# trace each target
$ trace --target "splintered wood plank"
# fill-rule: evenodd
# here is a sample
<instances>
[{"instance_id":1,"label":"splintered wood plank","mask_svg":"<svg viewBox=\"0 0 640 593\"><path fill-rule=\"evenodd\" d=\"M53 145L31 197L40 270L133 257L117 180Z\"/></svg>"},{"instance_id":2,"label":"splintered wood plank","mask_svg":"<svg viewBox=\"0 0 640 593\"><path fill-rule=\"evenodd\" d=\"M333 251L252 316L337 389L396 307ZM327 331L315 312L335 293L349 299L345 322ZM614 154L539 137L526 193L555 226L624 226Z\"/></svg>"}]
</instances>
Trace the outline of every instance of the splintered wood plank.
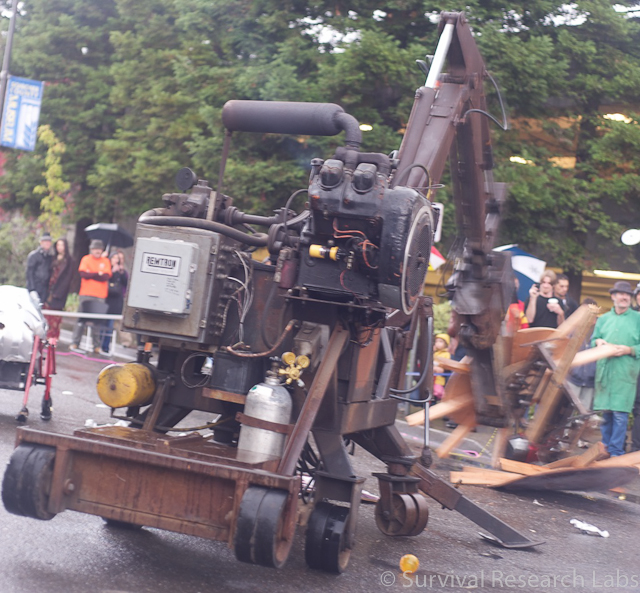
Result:
<instances>
[{"instance_id":1,"label":"splintered wood plank","mask_svg":"<svg viewBox=\"0 0 640 593\"><path fill-rule=\"evenodd\" d=\"M553 336L556 330L551 328L526 328L517 331L513 339L511 359L511 365L527 359L535 343L546 340Z\"/></svg>"},{"instance_id":2,"label":"splintered wood plank","mask_svg":"<svg viewBox=\"0 0 640 593\"><path fill-rule=\"evenodd\" d=\"M452 450L460 444L464 439L473 429L476 425L469 414L462 423L461 421L458 425L447 438L436 450L438 457L442 459L448 457Z\"/></svg>"},{"instance_id":3,"label":"splintered wood plank","mask_svg":"<svg viewBox=\"0 0 640 593\"><path fill-rule=\"evenodd\" d=\"M463 395L450 400L441 402L434 406L430 406L429 411L429 420L433 420L441 418L445 416L449 416L466 408L473 408L473 401L471 393ZM408 415L405 419L410 426L420 425L424 424L425 413L424 409Z\"/></svg>"},{"instance_id":4,"label":"splintered wood plank","mask_svg":"<svg viewBox=\"0 0 640 593\"><path fill-rule=\"evenodd\" d=\"M550 463L542 466L550 470L554 469L571 467L573 463L580 455L572 455L574 456L565 457Z\"/></svg>"},{"instance_id":5,"label":"splintered wood plank","mask_svg":"<svg viewBox=\"0 0 640 593\"><path fill-rule=\"evenodd\" d=\"M585 467L596 461L600 461L608 458L609 454L604 444L600 441L590 446L585 452L574 459L572 463L572 467Z\"/></svg>"},{"instance_id":6,"label":"splintered wood plank","mask_svg":"<svg viewBox=\"0 0 640 593\"><path fill-rule=\"evenodd\" d=\"M640 451L638 451L603 460L592 463L592 466L603 467L619 467L640 465Z\"/></svg>"},{"instance_id":7,"label":"splintered wood plank","mask_svg":"<svg viewBox=\"0 0 640 593\"><path fill-rule=\"evenodd\" d=\"M515 479L521 478L521 474L503 472L485 469L487 470L469 472L465 471L458 472L454 471L450 472L450 480L452 484L474 485L499 486L510 482Z\"/></svg>"},{"instance_id":8,"label":"splintered wood plank","mask_svg":"<svg viewBox=\"0 0 640 593\"><path fill-rule=\"evenodd\" d=\"M586 324L594 323L596 314L598 308L595 306L584 305L586 306L581 306L558 327L554 336L556 338L566 338L577 329Z\"/></svg>"},{"instance_id":9,"label":"splintered wood plank","mask_svg":"<svg viewBox=\"0 0 640 593\"><path fill-rule=\"evenodd\" d=\"M549 471L547 467L534 465L504 458L500 458L500 466L503 471L524 475L532 475L544 472Z\"/></svg>"},{"instance_id":10,"label":"splintered wood plank","mask_svg":"<svg viewBox=\"0 0 640 593\"><path fill-rule=\"evenodd\" d=\"M609 455L603 443L599 441L590 446L584 453L563 458L543 466L549 470L561 468L576 467L585 467L592 464L596 461L606 459Z\"/></svg>"},{"instance_id":11,"label":"splintered wood plank","mask_svg":"<svg viewBox=\"0 0 640 593\"><path fill-rule=\"evenodd\" d=\"M606 358L614 356L617 351L617 346L608 344L577 352L573 360L571 366L574 367L580 366Z\"/></svg>"},{"instance_id":12,"label":"splintered wood plank","mask_svg":"<svg viewBox=\"0 0 640 593\"><path fill-rule=\"evenodd\" d=\"M500 465L500 459L504 457L506 450L508 439L512 431L508 428L497 429L494 441L494 445L492 450L491 463L491 467L498 468Z\"/></svg>"},{"instance_id":13,"label":"splintered wood plank","mask_svg":"<svg viewBox=\"0 0 640 593\"><path fill-rule=\"evenodd\" d=\"M436 356L434 359L434 363L446 370L458 373L465 374L470 374L470 364L462 361L457 361L449 359Z\"/></svg>"},{"instance_id":14,"label":"splintered wood plank","mask_svg":"<svg viewBox=\"0 0 640 593\"><path fill-rule=\"evenodd\" d=\"M590 330L590 325L584 322L577 326L571 337L561 350L561 355L557 361L557 365L553 372L541 398L540 403L536 411L532 422L527 429L526 436L531 442L538 443L550 423L562 397L565 396L563 384L569 372L571 363ZM540 349L544 356L544 344ZM592 315L591 311L587 311L588 315ZM558 351L553 356L555 360Z\"/></svg>"}]
</instances>

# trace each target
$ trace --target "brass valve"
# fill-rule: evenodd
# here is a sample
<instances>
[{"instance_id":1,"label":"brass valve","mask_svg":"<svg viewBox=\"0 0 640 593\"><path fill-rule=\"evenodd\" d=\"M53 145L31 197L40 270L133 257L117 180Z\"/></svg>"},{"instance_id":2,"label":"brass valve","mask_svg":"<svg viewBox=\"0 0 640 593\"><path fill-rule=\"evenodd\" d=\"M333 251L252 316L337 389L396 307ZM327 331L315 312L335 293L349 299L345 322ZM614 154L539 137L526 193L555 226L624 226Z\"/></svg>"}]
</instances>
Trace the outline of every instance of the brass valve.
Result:
<instances>
[{"instance_id":1,"label":"brass valve","mask_svg":"<svg viewBox=\"0 0 640 593\"><path fill-rule=\"evenodd\" d=\"M297 356L292 352L286 352L281 357L283 362L288 367L277 370L279 375L288 377L284 383L289 384L299 380L303 370L309 366L310 362L308 357L304 355Z\"/></svg>"}]
</instances>

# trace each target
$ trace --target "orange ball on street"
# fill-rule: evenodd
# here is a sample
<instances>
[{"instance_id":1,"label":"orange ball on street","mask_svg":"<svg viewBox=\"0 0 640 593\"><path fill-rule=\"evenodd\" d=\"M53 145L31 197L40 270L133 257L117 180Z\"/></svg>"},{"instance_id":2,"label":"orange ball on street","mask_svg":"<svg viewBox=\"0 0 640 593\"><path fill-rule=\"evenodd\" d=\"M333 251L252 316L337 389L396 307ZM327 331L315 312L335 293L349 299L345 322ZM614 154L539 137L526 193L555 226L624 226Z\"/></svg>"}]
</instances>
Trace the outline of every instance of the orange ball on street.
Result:
<instances>
[{"instance_id":1,"label":"orange ball on street","mask_svg":"<svg viewBox=\"0 0 640 593\"><path fill-rule=\"evenodd\" d=\"M417 571L419 567L419 560L415 555L411 554L405 554L400 560L399 566L402 572L413 573Z\"/></svg>"}]
</instances>

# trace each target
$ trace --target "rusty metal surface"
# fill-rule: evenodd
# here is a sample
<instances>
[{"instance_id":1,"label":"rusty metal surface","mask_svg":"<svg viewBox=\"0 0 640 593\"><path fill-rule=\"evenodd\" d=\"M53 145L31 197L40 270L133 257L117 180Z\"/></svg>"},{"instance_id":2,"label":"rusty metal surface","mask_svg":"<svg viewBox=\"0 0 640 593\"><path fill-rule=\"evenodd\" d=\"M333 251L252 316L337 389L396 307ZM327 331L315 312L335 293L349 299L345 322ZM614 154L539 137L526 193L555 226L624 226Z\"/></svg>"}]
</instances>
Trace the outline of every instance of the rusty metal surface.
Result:
<instances>
[{"instance_id":1,"label":"rusty metal surface","mask_svg":"<svg viewBox=\"0 0 640 593\"><path fill-rule=\"evenodd\" d=\"M533 541L491 513L480 507L434 473L417 462L412 469L412 474L420 479L419 489L448 509L457 511L490 533L490 537L481 533L485 538L507 548L527 548L542 544L542 541Z\"/></svg>"},{"instance_id":2,"label":"rusty metal surface","mask_svg":"<svg viewBox=\"0 0 640 593\"><path fill-rule=\"evenodd\" d=\"M95 432L92 438L79 431L82 436L61 434L20 427L17 432L18 445L23 442L41 444L54 447L58 450L71 450L97 456L104 455L120 460L145 463L169 470L179 470L188 469L193 472L228 479L235 479L242 474L252 483L288 490L292 488L292 484L297 478L279 475L264 470L263 466L277 458L270 457L251 452L234 450L230 448L205 442L200 448L192 443L177 447L161 446L162 441L167 438L158 433L158 445L145 448L140 445L140 440L118 439L109 443L110 434L98 436ZM216 453L226 453L225 457ZM87 429L93 431L101 429Z\"/></svg>"},{"instance_id":3,"label":"rusty metal surface","mask_svg":"<svg viewBox=\"0 0 640 593\"><path fill-rule=\"evenodd\" d=\"M274 468L279 459L210 443L192 436L171 438L160 434L122 427L106 427L76 431L73 436L20 428L17 435L18 443L46 444L57 449L48 507L54 513L69 509L123 522L154 527L231 543L238 508L244 492L249 485L259 485L289 492L283 528L286 533L293 534L296 516L295 509L299 487L299 478L280 476L265 470Z\"/></svg>"},{"instance_id":4,"label":"rusty metal surface","mask_svg":"<svg viewBox=\"0 0 640 593\"><path fill-rule=\"evenodd\" d=\"M302 409L293 431L285 446L285 450L277 472L282 475L289 475L293 474L296 464L310 432L341 353L344 345L349 337L349 331L338 324L333 331L327 347L327 352L320 365L313 381Z\"/></svg>"},{"instance_id":5,"label":"rusty metal surface","mask_svg":"<svg viewBox=\"0 0 640 593\"><path fill-rule=\"evenodd\" d=\"M293 425L289 424L276 423L251 416L249 416L241 412L237 412L235 417L237 421L244 425L274 432L281 434L290 434L293 429Z\"/></svg>"}]
</instances>

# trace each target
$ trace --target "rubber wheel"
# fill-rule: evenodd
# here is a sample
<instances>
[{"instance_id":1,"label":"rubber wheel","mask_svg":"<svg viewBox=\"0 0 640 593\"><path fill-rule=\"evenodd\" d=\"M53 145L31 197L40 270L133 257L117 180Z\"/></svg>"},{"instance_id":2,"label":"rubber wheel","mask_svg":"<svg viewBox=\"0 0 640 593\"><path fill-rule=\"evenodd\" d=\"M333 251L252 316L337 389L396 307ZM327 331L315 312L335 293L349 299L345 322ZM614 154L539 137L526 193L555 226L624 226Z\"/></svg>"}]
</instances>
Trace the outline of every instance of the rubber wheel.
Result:
<instances>
[{"instance_id":1,"label":"rubber wheel","mask_svg":"<svg viewBox=\"0 0 640 593\"><path fill-rule=\"evenodd\" d=\"M339 574L345 570L349 562L351 549L346 546L346 524L349 514L349 508L320 501L315 507L310 517L306 533L305 552L305 560L309 567L327 572Z\"/></svg>"},{"instance_id":2,"label":"rubber wheel","mask_svg":"<svg viewBox=\"0 0 640 593\"><path fill-rule=\"evenodd\" d=\"M237 560L269 567L279 568L284 565L289 555L294 538L288 539L283 538L286 505L289 495L286 491L253 486L246 490L241 502L236 524L236 529L234 539L234 548Z\"/></svg>"},{"instance_id":3,"label":"rubber wheel","mask_svg":"<svg viewBox=\"0 0 640 593\"><path fill-rule=\"evenodd\" d=\"M51 520L56 515L47 510L51 486L56 449L55 448L39 445L21 444L14 450L5 473L2 485L2 500L7 511L13 514L44 520Z\"/></svg>"}]
</instances>

